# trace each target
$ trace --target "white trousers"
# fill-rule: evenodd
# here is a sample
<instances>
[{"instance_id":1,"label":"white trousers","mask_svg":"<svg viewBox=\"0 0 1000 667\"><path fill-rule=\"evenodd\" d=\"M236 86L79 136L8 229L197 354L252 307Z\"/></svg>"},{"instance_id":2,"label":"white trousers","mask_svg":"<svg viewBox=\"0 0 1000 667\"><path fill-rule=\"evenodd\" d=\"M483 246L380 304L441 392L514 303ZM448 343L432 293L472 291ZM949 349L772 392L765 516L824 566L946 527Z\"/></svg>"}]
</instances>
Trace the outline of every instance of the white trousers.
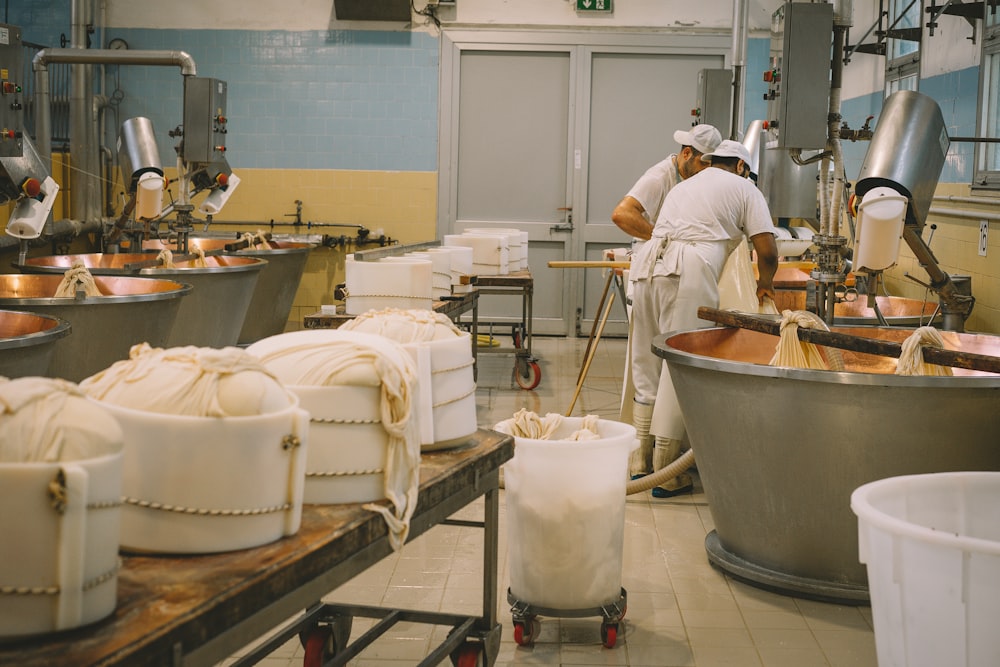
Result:
<instances>
[{"instance_id":1,"label":"white trousers","mask_svg":"<svg viewBox=\"0 0 1000 667\"><path fill-rule=\"evenodd\" d=\"M703 306L716 307L718 303L717 273L709 262L702 259L694 249L685 249L681 275L657 276L635 281L633 297L633 327L631 343L631 365L636 401L655 405L650 432L658 436L681 440L686 436L683 421L665 361L652 352L652 344L666 333L712 326L710 322L697 318L697 309Z\"/></svg>"}]
</instances>

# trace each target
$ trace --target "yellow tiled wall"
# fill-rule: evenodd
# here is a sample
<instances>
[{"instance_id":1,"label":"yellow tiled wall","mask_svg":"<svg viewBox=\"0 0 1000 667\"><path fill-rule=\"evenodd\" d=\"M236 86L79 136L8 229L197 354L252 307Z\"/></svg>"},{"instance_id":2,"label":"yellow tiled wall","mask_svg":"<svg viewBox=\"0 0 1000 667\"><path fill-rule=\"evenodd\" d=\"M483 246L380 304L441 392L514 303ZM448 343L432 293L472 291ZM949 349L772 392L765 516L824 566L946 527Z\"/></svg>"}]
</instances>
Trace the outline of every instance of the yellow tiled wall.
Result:
<instances>
[{"instance_id":1,"label":"yellow tiled wall","mask_svg":"<svg viewBox=\"0 0 1000 667\"><path fill-rule=\"evenodd\" d=\"M972 312L965 324L966 331L1000 334L1000 221L988 221L989 231L986 257L978 255L980 220L930 214L927 219L923 233L924 241L930 240L930 248L943 270L952 275L971 275L971 289L976 301ZM908 273L924 283L929 282L927 272L920 266L907 245L903 242L897 266L886 273L886 281L890 294L917 299L925 299L925 288L906 278L904 274ZM1000 198L996 204L985 205L962 202L934 201L931 208L952 209L984 212L994 215L1000 211ZM962 197L974 196L967 184L941 184L935 193L939 197L951 196ZM936 227L932 238L930 227L933 223ZM928 299L938 301L933 294Z\"/></svg>"},{"instance_id":2,"label":"yellow tiled wall","mask_svg":"<svg viewBox=\"0 0 1000 667\"><path fill-rule=\"evenodd\" d=\"M247 226L218 226L210 231L255 231L262 228L277 234L302 234L356 237L357 229L352 227L280 226L276 223L293 223L296 209L295 200L302 200L302 223L334 223L365 226L373 236L380 230L388 237L401 243L412 243L435 240L437 207L437 172L396 172L317 170L237 170L240 184L216 221L247 221ZM300 329L305 316L319 311L321 305L333 303L332 293L335 286L344 281L344 258L347 253L377 246L347 247L317 247L311 252L289 316L287 331ZM268 224L272 219L276 224L272 231Z\"/></svg>"}]
</instances>

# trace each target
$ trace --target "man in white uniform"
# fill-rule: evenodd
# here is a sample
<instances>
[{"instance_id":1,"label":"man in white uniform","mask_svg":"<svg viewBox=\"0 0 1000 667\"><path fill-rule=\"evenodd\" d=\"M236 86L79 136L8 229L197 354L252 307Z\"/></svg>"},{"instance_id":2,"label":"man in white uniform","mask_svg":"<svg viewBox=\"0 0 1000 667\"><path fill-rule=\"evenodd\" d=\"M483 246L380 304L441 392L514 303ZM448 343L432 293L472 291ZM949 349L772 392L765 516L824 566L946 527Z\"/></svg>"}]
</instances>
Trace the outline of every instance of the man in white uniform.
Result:
<instances>
[{"instance_id":1,"label":"man in white uniform","mask_svg":"<svg viewBox=\"0 0 1000 667\"><path fill-rule=\"evenodd\" d=\"M745 237L750 239L757 254L758 274L756 297L774 296L772 281L778 265L773 223L764 196L746 176L749 172L750 157L743 144L727 140L702 158L712 166L673 187L664 200L650 240L632 256L630 271L634 286L632 315L634 321L632 370L637 403L654 404L651 431L655 436L653 468L659 471L678 457L685 434L684 425L665 363L650 350L654 338L666 332L712 326L696 316L700 306L718 307L718 280L729 254ZM691 477L683 474L652 490L655 497L669 497L691 490Z\"/></svg>"},{"instance_id":2,"label":"man in white uniform","mask_svg":"<svg viewBox=\"0 0 1000 667\"><path fill-rule=\"evenodd\" d=\"M663 201L669 191L684 179L689 178L709 165L700 158L706 153L713 151L722 140L720 132L712 125L700 124L688 131L680 130L674 132L673 137L682 149L649 168L614 209L611 219L618 227L633 237L633 250L650 237ZM630 334L620 419L635 426L640 447L632 453L629 466L633 479L647 474L652 470L653 439L648 432L652 415L652 404L634 403L630 368L631 350L631 321L630 317ZM632 296L632 280L630 272L626 296Z\"/></svg>"}]
</instances>

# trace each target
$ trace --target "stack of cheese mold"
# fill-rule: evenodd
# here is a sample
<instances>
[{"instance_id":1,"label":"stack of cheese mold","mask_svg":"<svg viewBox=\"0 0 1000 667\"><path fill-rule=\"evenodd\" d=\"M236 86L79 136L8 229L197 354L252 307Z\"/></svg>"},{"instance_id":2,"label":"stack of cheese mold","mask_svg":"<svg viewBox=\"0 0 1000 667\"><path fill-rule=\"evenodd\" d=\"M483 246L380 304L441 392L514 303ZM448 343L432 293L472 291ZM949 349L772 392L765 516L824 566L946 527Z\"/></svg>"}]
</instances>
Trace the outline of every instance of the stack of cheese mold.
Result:
<instances>
[{"instance_id":1,"label":"stack of cheese mold","mask_svg":"<svg viewBox=\"0 0 1000 667\"><path fill-rule=\"evenodd\" d=\"M0 379L0 640L71 629L103 619L115 610L117 596L120 502L122 483L123 433L112 416L90 403L76 385L65 380L26 376L15 380Z\"/></svg>"},{"instance_id":2,"label":"stack of cheese mold","mask_svg":"<svg viewBox=\"0 0 1000 667\"><path fill-rule=\"evenodd\" d=\"M307 460L305 502L321 504L391 501L391 509L381 504L365 506L383 514L389 526L391 542L397 549L405 540L417 496L420 456L419 427L416 407L420 402L416 371L410 356L399 344L381 336L338 329L296 331L265 338L247 348L295 394L311 415L309 456Z\"/></svg>"},{"instance_id":3,"label":"stack of cheese mold","mask_svg":"<svg viewBox=\"0 0 1000 667\"><path fill-rule=\"evenodd\" d=\"M350 330L381 335L399 343L413 357L420 386L431 388L419 394L420 403L417 407L419 415L421 450L426 451L456 447L466 444L477 428L471 335L459 329L447 316L433 311L386 309L379 311L369 311L342 325L339 330Z\"/></svg>"},{"instance_id":4,"label":"stack of cheese mold","mask_svg":"<svg viewBox=\"0 0 1000 667\"><path fill-rule=\"evenodd\" d=\"M356 315L370 310L390 307L431 309L433 305L433 267L430 259L407 256L395 256L372 260L358 261L352 253L345 258L345 312L349 315Z\"/></svg>"},{"instance_id":5,"label":"stack of cheese mold","mask_svg":"<svg viewBox=\"0 0 1000 667\"><path fill-rule=\"evenodd\" d=\"M477 275L508 275L510 263L509 256L509 236L501 233L491 234L481 234L464 233L444 235L444 245L468 247L473 250L472 272Z\"/></svg>"},{"instance_id":6,"label":"stack of cheese mold","mask_svg":"<svg viewBox=\"0 0 1000 667\"><path fill-rule=\"evenodd\" d=\"M119 420L125 439L121 547L138 552L181 553L213 553L260 546L299 531L308 435L308 414L298 406L298 400L256 358L235 346L218 349L191 346L163 349L141 344L132 347L129 357L79 383L88 396Z\"/></svg>"},{"instance_id":7,"label":"stack of cheese mold","mask_svg":"<svg viewBox=\"0 0 1000 667\"><path fill-rule=\"evenodd\" d=\"M451 261L450 254L439 247L432 247L416 252L408 253L403 257L425 259L432 263L432 296L434 300L440 300L451 295Z\"/></svg>"}]
</instances>

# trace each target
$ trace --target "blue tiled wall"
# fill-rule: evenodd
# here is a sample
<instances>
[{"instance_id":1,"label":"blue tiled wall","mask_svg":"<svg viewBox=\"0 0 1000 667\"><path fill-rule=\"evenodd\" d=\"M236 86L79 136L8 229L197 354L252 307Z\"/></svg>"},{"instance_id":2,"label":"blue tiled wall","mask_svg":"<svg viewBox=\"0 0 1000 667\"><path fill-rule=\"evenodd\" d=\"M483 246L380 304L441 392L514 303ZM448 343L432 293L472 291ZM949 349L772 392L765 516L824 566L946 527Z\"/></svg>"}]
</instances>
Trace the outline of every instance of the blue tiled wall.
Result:
<instances>
[{"instance_id":1,"label":"blue tiled wall","mask_svg":"<svg viewBox=\"0 0 1000 667\"><path fill-rule=\"evenodd\" d=\"M766 38L750 38L747 45L747 60L745 82L745 92L744 113L745 125L754 120L765 120L767 116L767 103L764 99L767 89L767 85L763 79L763 74L770 66L770 40Z\"/></svg>"},{"instance_id":2,"label":"blue tiled wall","mask_svg":"<svg viewBox=\"0 0 1000 667\"><path fill-rule=\"evenodd\" d=\"M229 161L233 167L276 169L293 168L422 171L437 170L437 139L439 38L419 32L359 31L277 31L129 29L108 31L104 38L123 37L133 49L184 50L193 57L200 75L227 81L230 130L227 141ZM160 139L159 151L165 165L173 165L175 141L166 134L182 122L182 78L177 67L108 67L104 92L114 103L114 124L133 116L149 116ZM939 101L950 136L974 136L978 95L978 67L971 67L920 81L920 91ZM58 47L60 36L70 34L70 3L65 0L36 0L11 5L4 20L23 28L23 40ZM755 38L748 40L745 119L766 118L765 85L760 75L769 65L769 39ZM952 143L939 181L969 183L972 176L973 143ZM880 92L843 100L842 116L852 128L860 128L868 115L878 116L883 101ZM856 178L868 147L866 142L843 142L848 178Z\"/></svg>"},{"instance_id":3,"label":"blue tiled wall","mask_svg":"<svg viewBox=\"0 0 1000 667\"><path fill-rule=\"evenodd\" d=\"M940 106L948 136L971 137L976 134L976 111L978 104L979 67L973 67L921 80L919 84L919 92L933 98ZM939 178L939 183L971 183L973 171L973 157L975 144L970 142L952 142ZM882 92L844 100L842 104L842 118L854 129L860 128L867 116L874 115L873 126L877 123L882 104ZM856 178L864 159L868 144L864 142L843 142L846 172L849 179Z\"/></svg>"},{"instance_id":4,"label":"blue tiled wall","mask_svg":"<svg viewBox=\"0 0 1000 667\"><path fill-rule=\"evenodd\" d=\"M285 168L424 171L437 170L437 118L439 39L422 33L378 31L251 32L247 31L186 31L141 29L115 32L134 49L186 51L198 66L198 75L221 79L228 83L227 109L230 131L227 138L228 158L233 167L281 169ZM118 85L124 93L119 112L120 119L136 116L150 117L158 137L181 123L183 87L178 67L123 67L109 69L108 86ZM160 143L161 159L174 160L173 144L169 140Z\"/></svg>"}]
</instances>

